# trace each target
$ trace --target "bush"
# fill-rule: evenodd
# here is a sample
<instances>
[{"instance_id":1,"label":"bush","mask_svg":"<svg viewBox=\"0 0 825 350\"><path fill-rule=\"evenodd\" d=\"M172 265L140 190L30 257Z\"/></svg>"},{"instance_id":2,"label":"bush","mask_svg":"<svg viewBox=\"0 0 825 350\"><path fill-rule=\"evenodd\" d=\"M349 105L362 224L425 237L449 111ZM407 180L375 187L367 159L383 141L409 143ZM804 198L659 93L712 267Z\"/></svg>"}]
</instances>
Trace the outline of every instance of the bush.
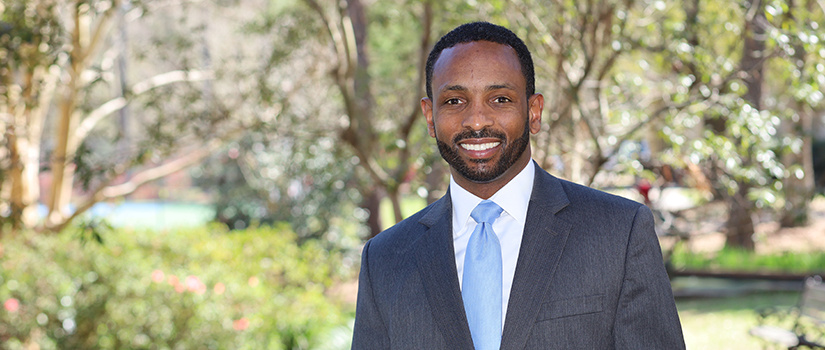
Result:
<instances>
[{"instance_id":1,"label":"bush","mask_svg":"<svg viewBox=\"0 0 825 350\"><path fill-rule=\"evenodd\" d=\"M762 272L808 274L823 274L825 267L825 252L793 252L789 251L765 254L760 254L750 251L727 247L713 253L699 252L693 252L684 246L679 246L672 252L671 263L675 269L698 269L716 271L741 272Z\"/></svg>"},{"instance_id":2,"label":"bush","mask_svg":"<svg viewBox=\"0 0 825 350\"><path fill-rule=\"evenodd\" d=\"M4 309L0 309L0 349L23 349L35 344L44 349L119 349L142 348L175 349L260 349L347 348L352 316L352 304L333 300L325 294L333 283L349 276L353 270L338 253L331 252L314 240L297 245L295 235L285 225L228 232L216 226L170 232L138 232L126 230L115 231L104 236L105 244L85 242L69 235L24 235L3 241L0 263L0 302L4 302Z\"/></svg>"}]
</instances>

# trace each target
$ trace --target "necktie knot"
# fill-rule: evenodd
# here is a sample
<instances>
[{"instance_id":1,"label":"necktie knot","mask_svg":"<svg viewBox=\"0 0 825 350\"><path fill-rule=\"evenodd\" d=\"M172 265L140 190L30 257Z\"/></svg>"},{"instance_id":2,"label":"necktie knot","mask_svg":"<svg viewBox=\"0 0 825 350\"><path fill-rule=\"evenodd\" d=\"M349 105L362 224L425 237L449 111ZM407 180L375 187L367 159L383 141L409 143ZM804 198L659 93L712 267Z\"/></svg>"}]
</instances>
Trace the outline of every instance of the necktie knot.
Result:
<instances>
[{"instance_id":1,"label":"necktie knot","mask_svg":"<svg viewBox=\"0 0 825 350\"><path fill-rule=\"evenodd\" d=\"M489 200L484 200L475 207L471 213L471 217L478 223L487 223L492 224L499 217L503 210L503 209L494 202Z\"/></svg>"}]
</instances>

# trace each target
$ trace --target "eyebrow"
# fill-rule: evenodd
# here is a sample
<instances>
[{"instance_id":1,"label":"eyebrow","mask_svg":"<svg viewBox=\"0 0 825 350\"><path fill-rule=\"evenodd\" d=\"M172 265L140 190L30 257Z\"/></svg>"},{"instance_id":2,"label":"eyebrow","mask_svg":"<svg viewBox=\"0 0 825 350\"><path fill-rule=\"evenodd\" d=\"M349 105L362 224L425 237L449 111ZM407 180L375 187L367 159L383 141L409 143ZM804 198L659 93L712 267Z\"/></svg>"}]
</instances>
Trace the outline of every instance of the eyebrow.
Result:
<instances>
[{"instance_id":1,"label":"eyebrow","mask_svg":"<svg viewBox=\"0 0 825 350\"><path fill-rule=\"evenodd\" d=\"M493 84L486 87L484 91L491 91L495 90L502 89L516 90L516 88L511 85L507 84ZM466 91L470 90L466 87L461 85L449 85L442 90L447 91Z\"/></svg>"},{"instance_id":2,"label":"eyebrow","mask_svg":"<svg viewBox=\"0 0 825 350\"><path fill-rule=\"evenodd\" d=\"M485 90L488 91L503 89L516 90L516 88L508 84L492 84L494 85L487 86Z\"/></svg>"},{"instance_id":3,"label":"eyebrow","mask_svg":"<svg viewBox=\"0 0 825 350\"><path fill-rule=\"evenodd\" d=\"M461 85L451 85L444 88L444 91L466 91L469 89Z\"/></svg>"}]
</instances>

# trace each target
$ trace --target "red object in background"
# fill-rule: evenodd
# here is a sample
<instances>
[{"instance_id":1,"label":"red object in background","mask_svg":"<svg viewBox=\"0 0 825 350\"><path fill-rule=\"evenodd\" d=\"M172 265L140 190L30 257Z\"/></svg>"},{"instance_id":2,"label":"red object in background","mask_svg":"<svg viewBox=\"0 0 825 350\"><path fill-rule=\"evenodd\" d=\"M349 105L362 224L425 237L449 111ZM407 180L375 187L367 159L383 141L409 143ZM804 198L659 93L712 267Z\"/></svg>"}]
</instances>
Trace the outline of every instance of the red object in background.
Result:
<instances>
[{"instance_id":1,"label":"red object in background","mask_svg":"<svg viewBox=\"0 0 825 350\"><path fill-rule=\"evenodd\" d=\"M18 311L20 307L20 303L18 299L14 298L8 298L4 303L4 307L8 312L13 313L17 312Z\"/></svg>"},{"instance_id":2,"label":"red object in background","mask_svg":"<svg viewBox=\"0 0 825 350\"><path fill-rule=\"evenodd\" d=\"M241 319L233 321L233 328L237 331L242 331L248 328L250 324L249 320L246 318L241 318Z\"/></svg>"},{"instance_id":3,"label":"red object in background","mask_svg":"<svg viewBox=\"0 0 825 350\"><path fill-rule=\"evenodd\" d=\"M652 187L651 183L646 179L641 179L637 184L637 188L641 195L643 196L645 204L647 204L651 203L649 196L649 192Z\"/></svg>"}]
</instances>

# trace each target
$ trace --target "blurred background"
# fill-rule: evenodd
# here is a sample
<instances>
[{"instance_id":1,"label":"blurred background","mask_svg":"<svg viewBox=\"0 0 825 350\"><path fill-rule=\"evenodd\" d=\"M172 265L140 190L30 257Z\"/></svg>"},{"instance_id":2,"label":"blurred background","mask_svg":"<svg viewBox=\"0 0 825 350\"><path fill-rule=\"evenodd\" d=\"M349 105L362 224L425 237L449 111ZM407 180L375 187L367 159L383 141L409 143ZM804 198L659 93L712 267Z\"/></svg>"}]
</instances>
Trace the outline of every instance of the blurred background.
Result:
<instances>
[{"instance_id":1,"label":"blurred background","mask_svg":"<svg viewBox=\"0 0 825 350\"><path fill-rule=\"evenodd\" d=\"M658 219L658 231L689 349L749 349L770 345L748 334L761 321L758 309L798 304L804 276L825 273L825 21L825 0L658 1L304 0L3 0L0 4L0 303L0 349L201 349L348 349L352 330L360 250L364 241L445 194L448 172L427 132L418 101L424 94L423 64L435 40L458 24L482 19L509 27L526 41L534 56L537 88L546 98L542 132L533 137L533 159L554 175L649 204Z\"/></svg>"}]
</instances>

